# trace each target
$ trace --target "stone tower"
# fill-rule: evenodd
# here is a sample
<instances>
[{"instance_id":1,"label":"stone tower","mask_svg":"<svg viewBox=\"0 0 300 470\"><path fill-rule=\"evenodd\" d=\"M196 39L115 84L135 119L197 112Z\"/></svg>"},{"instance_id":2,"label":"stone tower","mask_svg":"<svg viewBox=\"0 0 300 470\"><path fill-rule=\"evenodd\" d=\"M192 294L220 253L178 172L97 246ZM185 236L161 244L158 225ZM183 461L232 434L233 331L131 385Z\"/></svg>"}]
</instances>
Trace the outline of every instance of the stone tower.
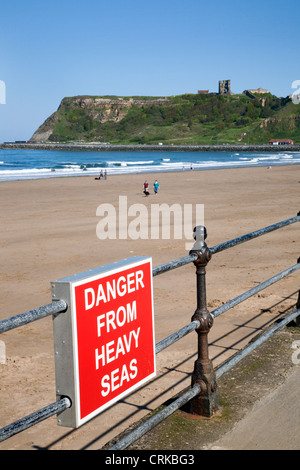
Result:
<instances>
[{"instance_id":1,"label":"stone tower","mask_svg":"<svg viewBox=\"0 0 300 470\"><path fill-rule=\"evenodd\" d=\"M223 95L226 94L232 94L231 91L231 81L229 80L225 80L221 81L220 79L219 84L219 94Z\"/></svg>"}]
</instances>

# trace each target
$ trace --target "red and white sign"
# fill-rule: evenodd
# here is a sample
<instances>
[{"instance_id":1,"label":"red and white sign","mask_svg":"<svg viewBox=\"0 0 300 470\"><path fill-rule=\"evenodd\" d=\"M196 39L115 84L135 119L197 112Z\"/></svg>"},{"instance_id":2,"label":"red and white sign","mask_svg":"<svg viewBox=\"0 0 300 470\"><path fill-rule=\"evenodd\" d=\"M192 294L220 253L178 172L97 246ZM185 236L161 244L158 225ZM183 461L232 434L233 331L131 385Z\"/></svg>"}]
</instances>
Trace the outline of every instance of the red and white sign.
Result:
<instances>
[{"instance_id":1,"label":"red and white sign","mask_svg":"<svg viewBox=\"0 0 300 470\"><path fill-rule=\"evenodd\" d=\"M76 400L77 426L82 424L156 375L155 356L154 325L152 283L152 265L151 258L143 258L142 260L122 267L72 284L72 300L75 371Z\"/></svg>"}]
</instances>

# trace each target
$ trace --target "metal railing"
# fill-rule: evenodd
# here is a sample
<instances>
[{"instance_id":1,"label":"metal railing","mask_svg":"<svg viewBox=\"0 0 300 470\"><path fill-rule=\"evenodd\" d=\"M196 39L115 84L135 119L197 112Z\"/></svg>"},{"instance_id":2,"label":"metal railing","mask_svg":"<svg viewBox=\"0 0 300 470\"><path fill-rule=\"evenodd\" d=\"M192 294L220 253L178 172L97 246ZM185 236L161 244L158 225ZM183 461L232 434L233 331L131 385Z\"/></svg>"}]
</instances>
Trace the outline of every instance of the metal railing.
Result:
<instances>
[{"instance_id":1,"label":"metal railing","mask_svg":"<svg viewBox=\"0 0 300 470\"><path fill-rule=\"evenodd\" d=\"M157 354L191 332L196 331L198 335L198 357L192 377L191 387L172 403L153 416L122 439L111 446L110 450L125 449L185 404L190 402L190 412L210 417L218 408L217 379L277 332L294 319L299 327L300 303L300 294L295 310L224 364L214 371L213 367L208 354L208 333L215 318L257 293L300 269L300 258L297 263L219 307L209 312L206 305L206 287L205 282L206 266L212 255L270 232L300 221L300 211L296 216L218 245L208 248L205 242L206 232L205 227L195 227L195 244L189 255L153 268L152 275L156 276L193 262L196 267L197 285L197 308L190 323L156 344L155 353ZM0 430L0 442L63 411L72 406L71 399L65 397L5 427ZM68 306L64 301L58 300L49 304L4 320L0 321L0 334L39 319L52 315L57 315L66 311Z\"/></svg>"}]
</instances>

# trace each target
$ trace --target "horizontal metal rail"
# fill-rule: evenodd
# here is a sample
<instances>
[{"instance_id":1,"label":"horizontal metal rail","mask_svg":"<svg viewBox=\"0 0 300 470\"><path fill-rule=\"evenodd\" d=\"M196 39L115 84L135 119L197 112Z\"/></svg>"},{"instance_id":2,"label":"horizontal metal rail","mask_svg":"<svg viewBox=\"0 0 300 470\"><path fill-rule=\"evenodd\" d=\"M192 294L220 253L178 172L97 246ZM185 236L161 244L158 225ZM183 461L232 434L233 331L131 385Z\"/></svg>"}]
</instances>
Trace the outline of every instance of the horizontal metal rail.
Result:
<instances>
[{"instance_id":1,"label":"horizontal metal rail","mask_svg":"<svg viewBox=\"0 0 300 470\"><path fill-rule=\"evenodd\" d=\"M216 369L215 374L216 372L216 378L220 378L222 375L233 367L244 358L252 352L258 347L266 341L277 332L297 318L300 314L300 309L298 309L293 312L281 320L281 321L266 332L261 335L258 339L254 341L238 353L231 359L223 365Z\"/></svg>"},{"instance_id":2,"label":"horizontal metal rail","mask_svg":"<svg viewBox=\"0 0 300 470\"><path fill-rule=\"evenodd\" d=\"M71 406L71 400L66 397L58 401L51 404L7 426L0 429L0 442L1 442L41 422L50 417L63 411Z\"/></svg>"},{"instance_id":3,"label":"horizontal metal rail","mask_svg":"<svg viewBox=\"0 0 300 470\"><path fill-rule=\"evenodd\" d=\"M298 263L287 269L249 290L210 312L211 315L215 318L220 315L246 300L252 296L266 288L291 274L299 269L300 269L300 263ZM196 320L187 325L173 333L158 343L157 342L155 350L156 354L160 352L191 332L197 329L200 325L199 321Z\"/></svg>"},{"instance_id":4,"label":"horizontal metal rail","mask_svg":"<svg viewBox=\"0 0 300 470\"><path fill-rule=\"evenodd\" d=\"M234 299L211 311L211 315L215 318L220 315L252 296L264 289L277 282L287 276L300 269L300 263L298 263L267 280L259 284L253 288L238 296Z\"/></svg>"},{"instance_id":5,"label":"horizontal metal rail","mask_svg":"<svg viewBox=\"0 0 300 470\"><path fill-rule=\"evenodd\" d=\"M224 250L245 242L253 239L278 229L292 224L300 221L300 212L297 216L266 227L249 233L226 242L217 245L210 248L210 252L213 254L220 252Z\"/></svg>"},{"instance_id":6,"label":"horizontal metal rail","mask_svg":"<svg viewBox=\"0 0 300 470\"><path fill-rule=\"evenodd\" d=\"M127 448L131 444L137 440L151 430L161 422L189 401L200 393L201 389L200 385L196 384L190 389L172 403L150 418L126 436L109 448L109 450L122 450Z\"/></svg>"},{"instance_id":7,"label":"horizontal metal rail","mask_svg":"<svg viewBox=\"0 0 300 470\"><path fill-rule=\"evenodd\" d=\"M153 268L152 272L153 276L155 276L188 264L194 261L198 258L198 254L190 254L188 255L180 258L166 263Z\"/></svg>"},{"instance_id":8,"label":"horizontal metal rail","mask_svg":"<svg viewBox=\"0 0 300 470\"><path fill-rule=\"evenodd\" d=\"M0 333L2 333L18 327L22 326L26 324L48 316L64 312L67 308L66 302L62 300L58 300L60 301L55 301L50 304L34 309L4 320L0 321Z\"/></svg>"},{"instance_id":9,"label":"horizontal metal rail","mask_svg":"<svg viewBox=\"0 0 300 470\"><path fill-rule=\"evenodd\" d=\"M300 211L296 216L277 223L252 232L220 244L209 248L211 254L217 253L229 248L245 242L263 235L281 228L292 224L300 221ZM153 276L159 275L168 271L172 270L190 263L197 260L197 253L191 253L188 255L169 262L163 264L156 267L152 269Z\"/></svg>"},{"instance_id":10,"label":"horizontal metal rail","mask_svg":"<svg viewBox=\"0 0 300 470\"><path fill-rule=\"evenodd\" d=\"M143 423L133 431L109 448L109 450L123 450L136 441L168 417L193 398L197 396L201 391L200 385L196 384L181 396L169 405ZM239 362L281 329L297 317L300 313L300 308L286 317L268 331L263 334L255 341L249 345L227 362L216 370L216 377L219 378L233 367Z\"/></svg>"},{"instance_id":11,"label":"horizontal metal rail","mask_svg":"<svg viewBox=\"0 0 300 470\"><path fill-rule=\"evenodd\" d=\"M163 340L156 344L155 352L156 354L160 352L169 346L188 334L196 329L200 326L200 322L196 320L187 325L179 330L178 330Z\"/></svg>"}]
</instances>

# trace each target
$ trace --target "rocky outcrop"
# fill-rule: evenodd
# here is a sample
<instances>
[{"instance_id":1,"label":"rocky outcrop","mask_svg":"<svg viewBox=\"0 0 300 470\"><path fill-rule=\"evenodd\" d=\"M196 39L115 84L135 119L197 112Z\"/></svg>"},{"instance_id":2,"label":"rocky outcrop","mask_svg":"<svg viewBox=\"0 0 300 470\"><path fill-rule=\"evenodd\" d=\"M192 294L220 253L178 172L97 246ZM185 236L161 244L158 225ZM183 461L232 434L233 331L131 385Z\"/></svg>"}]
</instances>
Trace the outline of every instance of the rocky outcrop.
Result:
<instances>
[{"instance_id":1,"label":"rocky outcrop","mask_svg":"<svg viewBox=\"0 0 300 470\"><path fill-rule=\"evenodd\" d=\"M299 114L295 114L293 115L285 116L278 118L279 117L274 117L268 118L261 122L260 124L260 128L265 128L269 126L270 124L274 124L279 123L284 121L292 123L295 121L297 121L300 119L300 115Z\"/></svg>"},{"instance_id":2,"label":"rocky outcrop","mask_svg":"<svg viewBox=\"0 0 300 470\"><path fill-rule=\"evenodd\" d=\"M50 116L37 130L30 139L37 142L48 141L52 134L58 121L60 116L64 113L77 110L85 110L88 117L101 123L109 121L119 122L126 116L129 110L134 106L141 108L142 107L148 107L154 105L170 105L171 103L170 98L166 97L150 98L128 97L108 97L78 96L76 97L68 97L63 99L57 111Z\"/></svg>"},{"instance_id":3,"label":"rocky outcrop","mask_svg":"<svg viewBox=\"0 0 300 470\"><path fill-rule=\"evenodd\" d=\"M56 112L46 119L46 120L37 130L33 135L30 140L37 141L37 142L48 141L49 138L52 134L55 127L56 121L57 123L58 116L57 112Z\"/></svg>"}]
</instances>

